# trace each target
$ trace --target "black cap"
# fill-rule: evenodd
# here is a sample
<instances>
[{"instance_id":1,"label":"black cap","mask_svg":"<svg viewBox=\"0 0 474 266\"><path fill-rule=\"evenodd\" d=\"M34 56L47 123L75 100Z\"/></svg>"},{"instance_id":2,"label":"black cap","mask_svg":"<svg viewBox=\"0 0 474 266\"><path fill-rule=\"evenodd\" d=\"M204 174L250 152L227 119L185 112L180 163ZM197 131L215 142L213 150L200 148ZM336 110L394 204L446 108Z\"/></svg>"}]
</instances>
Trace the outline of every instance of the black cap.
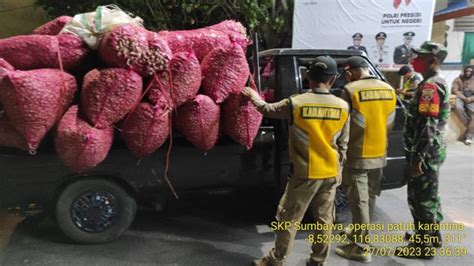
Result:
<instances>
[{"instance_id":1,"label":"black cap","mask_svg":"<svg viewBox=\"0 0 474 266\"><path fill-rule=\"evenodd\" d=\"M351 56L353 57L349 57L344 64L344 70L347 70L359 68L365 68L369 67L369 65L367 61L363 58L358 56Z\"/></svg>"},{"instance_id":2,"label":"black cap","mask_svg":"<svg viewBox=\"0 0 474 266\"><path fill-rule=\"evenodd\" d=\"M405 32L403 35L403 36L408 37L414 37L415 35L415 33L410 31L409 32Z\"/></svg>"},{"instance_id":3,"label":"black cap","mask_svg":"<svg viewBox=\"0 0 474 266\"><path fill-rule=\"evenodd\" d=\"M472 65L468 65L464 67L463 71L466 71L468 69L474 70L474 66Z\"/></svg>"},{"instance_id":4,"label":"black cap","mask_svg":"<svg viewBox=\"0 0 474 266\"><path fill-rule=\"evenodd\" d=\"M405 65L406 66L402 66L399 70L398 73L401 77L402 76L410 72L412 72L412 70L409 66Z\"/></svg>"},{"instance_id":5,"label":"black cap","mask_svg":"<svg viewBox=\"0 0 474 266\"><path fill-rule=\"evenodd\" d=\"M376 34L375 39L385 39L387 38L387 34L384 32L380 32Z\"/></svg>"},{"instance_id":6,"label":"black cap","mask_svg":"<svg viewBox=\"0 0 474 266\"><path fill-rule=\"evenodd\" d=\"M332 57L328 56L317 56L309 68L308 72L310 76L314 79L316 77L324 75L336 75L338 74L337 69L337 64L335 60Z\"/></svg>"},{"instance_id":7,"label":"black cap","mask_svg":"<svg viewBox=\"0 0 474 266\"><path fill-rule=\"evenodd\" d=\"M360 33L356 33L351 37L354 39L362 39L363 37L364 36Z\"/></svg>"}]
</instances>

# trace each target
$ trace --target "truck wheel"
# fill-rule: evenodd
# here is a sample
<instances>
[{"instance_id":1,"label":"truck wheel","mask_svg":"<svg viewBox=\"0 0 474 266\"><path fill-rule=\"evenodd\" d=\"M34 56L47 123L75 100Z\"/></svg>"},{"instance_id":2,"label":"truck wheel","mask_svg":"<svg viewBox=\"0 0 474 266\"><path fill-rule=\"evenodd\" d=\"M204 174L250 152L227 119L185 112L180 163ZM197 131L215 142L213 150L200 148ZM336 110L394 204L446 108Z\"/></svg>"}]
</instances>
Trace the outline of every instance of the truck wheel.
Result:
<instances>
[{"instance_id":1,"label":"truck wheel","mask_svg":"<svg viewBox=\"0 0 474 266\"><path fill-rule=\"evenodd\" d=\"M134 219L136 211L136 202L126 191L113 182L101 179L86 179L71 184L62 192L57 201L56 208L56 218L58 225L65 235L75 242L86 244L110 242L116 239L124 233L130 226Z\"/></svg>"}]
</instances>

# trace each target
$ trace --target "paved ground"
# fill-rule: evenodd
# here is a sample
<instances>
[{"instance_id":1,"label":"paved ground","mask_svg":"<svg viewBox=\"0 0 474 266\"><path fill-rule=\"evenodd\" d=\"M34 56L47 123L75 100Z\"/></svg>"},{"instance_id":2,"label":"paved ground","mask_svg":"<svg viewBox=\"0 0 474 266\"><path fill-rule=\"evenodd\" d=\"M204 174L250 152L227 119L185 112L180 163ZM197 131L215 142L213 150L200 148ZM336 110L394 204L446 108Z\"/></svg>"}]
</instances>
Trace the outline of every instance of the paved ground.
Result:
<instances>
[{"instance_id":1,"label":"paved ground","mask_svg":"<svg viewBox=\"0 0 474 266\"><path fill-rule=\"evenodd\" d=\"M68 242L49 219L29 218L18 226L6 248L0 251L0 265L165 265L248 265L252 259L262 256L272 245L273 235L267 224L272 218L274 211L270 195L261 191L250 193L240 193L232 195L214 195L171 202L165 212L159 213L143 210L139 212L131 230L118 240L112 243L100 245L79 245ZM460 257L451 256L439 257L430 262L402 259L389 256L374 257L372 265L473 265L474 257L474 244L473 177L474 147L467 147L460 143L452 143L449 147L449 157L442 169L440 184L440 190L445 218L445 222L465 224L465 231L451 231L444 234L465 235L461 243L444 245L449 248L464 247L468 248L468 255ZM406 202L406 187L394 190L384 191L378 201L377 216L377 223L405 223L411 221ZM289 259L289 265L304 265L304 261L309 253L309 246L305 238L308 233L300 233ZM335 255L333 245L328 265L364 265L360 263L347 261ZM350 220L350 214L346 211L339 215L339 220L345 224ZM392 247L397 244L383 244ZM391 233L401 234L401 231ZM387 234L386 230L380 233Z\"/></svg>"}]
</instances>

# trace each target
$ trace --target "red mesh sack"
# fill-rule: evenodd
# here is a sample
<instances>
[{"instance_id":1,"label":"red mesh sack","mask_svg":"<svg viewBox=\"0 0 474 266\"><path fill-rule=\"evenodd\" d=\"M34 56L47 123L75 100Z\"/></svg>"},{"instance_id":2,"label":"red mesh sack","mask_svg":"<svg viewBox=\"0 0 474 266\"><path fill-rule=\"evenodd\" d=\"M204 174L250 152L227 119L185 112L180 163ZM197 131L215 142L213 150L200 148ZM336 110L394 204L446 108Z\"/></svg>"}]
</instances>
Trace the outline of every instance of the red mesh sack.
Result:
<instances>
[{"instance_id":1,"label":"red mesh sack","mask_svg":"<svg viewBox=\"0 0 474 266\"><path fill-rule=\"evenodd\" d=\"M42 35L25 35L12 37L0 40L0 56L10 63L14 68L22 70L26 70L42 68L60 68L60 61L65 69L70 69L79 65L87 54L88 50L84 43L78 36L71 34L61 34L56 36Z\"/></svg>"},{"instance_id":2,"label":"red mesh sack","mask_svg":"<svg viewBox=\"0 0 474 266\"><path fill-rule=\"evenodd\" d=\"M249 41L247 38L246 33L246 28L239 22L232 20L226 20L217 24L207 27L207 29L209 29L221 31L226 33L233 42L237 42L242 48L245 52Z\"/></svg>"},{"instance_id":3,"label":"red mesh sack","mask_svg":"<svg viewBox=\"0 0 474 266\"><path fill-rule=\"evenodd\" d=\"M203 61L201 65L203 78L202 83L203 92L210 97L217 103L223 103L229 94L233 92L240 92L244 86L249 76L249 67L244 52L241 47L236 44L234 44L227 47L217 48L210 53Z\"/></svg>"},{"instance_id":4,"label":"red mesh sack","mask_svg":"<svg viewBox=\"0 0 474 266\"><path fill-rule=\"evenodd\" d=\"M209 27L194 30L172 31L162 31L158 33L167 39L169 45L173 53L189 51L189 49L193 49L195 52L197 57L200 62L213 50L216 48L229 46L232 42L236 42L241 46L243 50L246 50L247 44L247 40L244 27L240 23L228 20Z\"/></svg>"},{"instance_id":5,"label":"red mesh sack","mask_svg":"<svg viewBox=\"0 0 474 266\"><path fill-rule=\"evenodd\" d=\"M1 81L6 74L10 71L14 71L13 65L12 67L7 61L6 61L2 58L0 58L0 90L1 88ZM0 99L0 118L3 113L3 107Z\"/></svg>"},{"instance_id":6,"label":"red mesh sack","mask_svg":"<svg viewBox=\"0 0 474 266\"><path fill-rule=\"evenodd\" d=\"M69 23L73 18L69 16L60 16L40 26L33 31L33 34L44 35L55 35L59 34L59 33L65 25Z\"/></svg>"},{"instance_id":7,"label":"red mesh sack","mask_svg":"<svg viewBox=\"0 0 474 266\"><path fill-rule=\"evenodd\" d=\"M35 151L44 136L49 130L59 119L72 101L77 88L75 78L69 74L56 69L37 69L39 70L21 71L10 71L2 80L2 88L0 91L0 100L6 113L13 125L27 141L29 150Z\"/></svg>"},{"instance_id":8,"label":"red mesh sack","mask_svg":"<svg viewBox=\"0 0 474 266\"><path fill-rule=\"evenodd\" d=\"M23 150L27 150L27 145L26 141L22 136L8 120L5 116L0 116L0 147L10 147L17 148Z\"/></svg>"},{"instance_id":9,"label":"red mesh sack","mask_svg":"<svg viewBox=\"0 0 474 266\"><path fill-rule=\"evenodd\" d=\"M118 67L131 69L144 76L151 75L166 69L172 56L172 53L165 39L161 37L156 33L148 31L144 28L132 25L122 25L105 34L102 40L99 49L99 54L103 61L112 67Z\"/></svg>"},{"instance_id":10,"label":"red mesh sack","mask_svg":"<svg viewBox=\"0 0 474 266\"><path fill-rule=\"evenodd\" d=\"M151 102L156 103L163 91L164 92L170 92L170 96L173 101L174 108L178 107L188 101L194 99L198 92L201 82L201 70L199 62L193 52L188 52L176 53L170 63L169 71L160 73L156 78L152 79L152 82L148 96ZM172 88L170 88L169 76L171 75L172 79Z\"/></svg>"},{"instance_id":11,"label":"red mesh sack","mask_svg":"<svg viewBox=\"0 0 474 266\"><path fill-rule=\"evenodd\" d=\"M170 114L171 108L168 103L161 97L158 104L154 106L148 103L142 102L137 107L125 120L122 130L122 136L132 154L138 158L142 158L151 154L161 147L169 136L170 130Z\"/></svg>"},{"instance_id":12,"label":"red mesh sack","mask_svg":"<svg viewBox=\"0 0 474 266\"><path fill-rule=\"evenodd\" d=\"M223 127L225 134L238 143L244 146L249 150L253 145L254 140L258 132L263 116L257 110L247 97L244 96L240 93L232 93L222 107Z\"/></svg>"},{"instance_id":13,"label":"red mesh sack","mask_svg":"<svg viewBox=\"0 0 474 266\"><path fill-rule=\"evenodd\" d=\"M197 95L194 100L183 104L177 111L176 120L175 120L177 129L183 134L188 141L201 150L206 151L214 147L218 139L219 135L220 111L220 107L212 101L212 99L204 95Z\"/></svg>"},{"instance_id":14,"label":"red mesh sack","mask_svg":"<svg viewBox=\"0 0 474 266\"><path fill-rule=\"evenodd\" d=\"M232 44L226 33L218 31L213 30L197 29L199 30L179 31L165 31L159 32L160 36L164 36L168 42L170 47L174 53L184 52L193 49L195 52L197 57L200 62L214 49L218 47L224 47Z\"/></svg>"},{"instance_id":15,"label":"red mesh sack","mask_svg":"<svg viewBox=\"0 0 474 266\"><path fill-rule=\"evenodd\" d=\"M58 155L65 165L74 171L81 172L95 167L105 159L112 145L113 139L113 128L109 127L102 129L94 128L85 121L78 113L78 106L74 104L65 114L58 125L55 143L55 147Z\"/></svg>"},{"instance_id":16,"label":"red mesh sack","mask_svg":"<svg viewBox=\"0 0 474 266\"><path fill-rule=\"evenodd\" d=\"M61 58L64 69L70 69L75 68L79 66L84 62L87 57L89 51L87 45L76 35L67 33L63 33L52 37L57 37L59 45Z\"/></svg>"},{"instance_id":17,"label":"red mesh sack","mask_svg":"<svg viewBox=\"0 0 474 266\"><path fill-rule=\"evenodd\" d=\"M111 68L98 71L100 70L95 69L87 73L84 79L81 96L81 101L83 110L92 125L98 128L108 127L124 118L126 114L130 111L139 100L142 90L142 78L135 71L117 68Z\"/></svg>"},{"instance_id":18,"label":"red mesh sack","mask_svg":"<svg viewBox=\"0 0 474 266\"><path fill-rule=\"evenodd\" d=\"M9 71L13 71L15 70L14 67L5 60L2 58L0 58L0 80L2 79L5 74Z\"/></svg>"},{"instance_id":19,"label":"red mesh sack","mask_svg":"<svg viewBox=\"0 0 474 266\"><path fill-rule=\"evenodd\" d=\"M1 81L6 74L10 71L14 71L14 70L13 66L12 66L2 58L0 58L0 85L1 85ZM3 112L3 107L0 99L0 112ZM0 88L1 90L1 87Z\"/></svg>"}]
</instances>

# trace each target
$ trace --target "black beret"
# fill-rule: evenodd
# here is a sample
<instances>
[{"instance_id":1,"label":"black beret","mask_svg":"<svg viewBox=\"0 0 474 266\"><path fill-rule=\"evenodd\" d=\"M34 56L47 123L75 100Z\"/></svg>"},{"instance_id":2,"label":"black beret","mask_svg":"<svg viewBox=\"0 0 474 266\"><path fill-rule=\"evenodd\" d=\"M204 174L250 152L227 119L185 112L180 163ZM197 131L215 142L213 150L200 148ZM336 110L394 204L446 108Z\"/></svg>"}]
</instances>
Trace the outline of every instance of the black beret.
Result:
<instances>
[{"instance_id":1,"label":"black beret","mask_svg":"<svg viewBox=\"0 0 474 266\"><path fill-rule=\"evenodd\" d=\"M384 32L380 32L376 34L375 39L377 39L382 38L380 39L385 39L387 38L387 34Z\"/></svg>"}]
</instances>

